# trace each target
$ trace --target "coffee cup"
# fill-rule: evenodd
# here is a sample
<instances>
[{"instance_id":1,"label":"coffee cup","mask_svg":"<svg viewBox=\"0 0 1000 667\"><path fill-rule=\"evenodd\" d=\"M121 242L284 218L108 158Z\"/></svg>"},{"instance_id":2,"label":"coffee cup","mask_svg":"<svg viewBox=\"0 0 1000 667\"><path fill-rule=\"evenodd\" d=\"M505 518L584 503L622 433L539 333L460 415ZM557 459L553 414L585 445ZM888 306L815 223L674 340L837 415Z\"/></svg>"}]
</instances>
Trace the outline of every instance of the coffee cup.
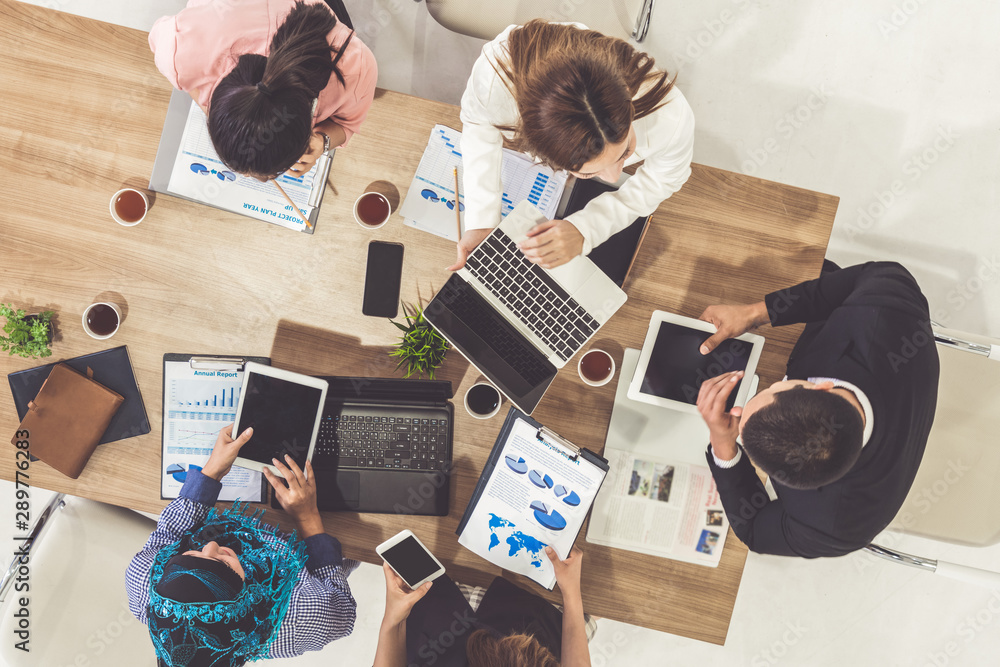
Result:
<instances>
[{"instance_id":1,"label":"coffee cup","mask_svg":"<svg viewBox=\"0 0 1000 667\"><path fill-rule=\"evenodd\" d=\"M120 309L115 304L106 302L97 302L89 306L83 313L82 320L84 331L93 338L100 340L108 339L114 335L120 327L122 316Z\"/></svg>"},{"instance_id":2,"label":"coffee cup","mask_svg":"<svg viewBox=\"0 0 1000 667\"><path fill-rule=\"evenodd\" d=\"M115 193L110 200L110 212L112 217L118 224L128 227L137 225L144 219L149 209L149 201L145 193L133 188L123 188Z\"/></svg>"},{"instance_id":3,"label":"coffee cup","mask_svg":"<svg viewBox=\"0 0 1000 667\"><path fill-rule=\"evenodd\" d=\"M464 402L467 412L473 417L479 419L488 419L498 414L502 401L502 395L494 386L486 382L478 382L466 391Z\"/></svg>"},{"instance_id":4,"label":"coffee cup","mask_svg":"<svg viewBox=\"0 0 1000 667\"><path fill-rule=\"evenodd\" d=\"M356 199L354 206L354 218L361 227L372 230L382 227L388 220L392 212L390 202L386 196L378 192L368 191Z\"/></svg>"},{"instance_id":5,"label":"coffee cup","mask_svg":"<svg viewBox=\"0 0 1000 667\"><path fill-rule=\"evenodd\" d=\"M614 377L615 369L615 363L610 354L602 350L594 348L583 355L578 363L578 374L585 384L596 387L605 385Z\"/></svg>"}]
</instances>

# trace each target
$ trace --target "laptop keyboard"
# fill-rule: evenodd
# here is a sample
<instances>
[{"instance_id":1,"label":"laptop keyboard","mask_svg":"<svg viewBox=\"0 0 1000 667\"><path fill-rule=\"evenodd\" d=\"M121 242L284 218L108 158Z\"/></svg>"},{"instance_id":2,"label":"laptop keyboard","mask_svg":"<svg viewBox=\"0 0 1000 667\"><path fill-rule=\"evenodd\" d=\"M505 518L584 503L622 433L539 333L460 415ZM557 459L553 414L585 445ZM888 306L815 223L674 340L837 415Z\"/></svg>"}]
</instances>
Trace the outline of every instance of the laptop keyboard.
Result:
<instances>
[{"instance_id":1,"label":"laptop keyboard","mask_svg":"<svg viewBox=\"0 0 1000 667\"><path fill-rule=\"evenodd\" d=\"M551 374L553 369L544 356L522 336L515 333L510 325L474 291L470 284L461 289L449 290L445 297L450 310L491 348L532 387L545 381Z\"/></svg>"},{"instance_id":2,"label":"laptop keyboard","mask_svg":"<svg viewBox=\"0 0 1000 667\"><path fill-rule=\"evenodd\" d=\"M489 235L466 262L467 269L504 304L536 335L540 338L564 361L568 361L600 326L565 290L540 267L527 260L509 236L500 232Z\"/></svg>"},{"instance_id":3,"label":"laptop keyboard","mask_svg":"<svg viewBox=\"0 0 1000 667\"><path fill-rule=\"evenodd\" d=\"M312 461L314 468L366 469L442 470L450 459L449 419L441 417L443 413L435 411L436 418L416 416L420 411L376 406L345 406L339 414L323 414Z\"/></svg>"}]
</instances>

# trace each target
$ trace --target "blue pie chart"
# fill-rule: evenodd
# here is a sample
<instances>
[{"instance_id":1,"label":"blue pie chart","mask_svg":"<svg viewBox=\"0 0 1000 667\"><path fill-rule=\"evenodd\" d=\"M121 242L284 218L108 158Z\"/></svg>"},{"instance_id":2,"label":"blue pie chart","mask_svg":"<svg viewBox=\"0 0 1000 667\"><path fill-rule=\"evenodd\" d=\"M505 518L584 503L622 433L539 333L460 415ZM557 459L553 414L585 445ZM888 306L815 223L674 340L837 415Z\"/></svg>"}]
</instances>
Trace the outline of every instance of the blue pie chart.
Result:
<instances>
[{"instance_id":1,"label":"blue pie chart","mask_svg":"<svg viewBox=\"0 0 1000 667\"><path fill-rule=\"evenodd\" d=\"M577 493L574 491L569 493L566 497L562 499L565 504L572 506L580 506L581 500Z\"/></svg>"},{"instance_id":2,"label":"blue pie chart","mask_svg":"<svg viewBox=\"0 0 1000 667\"><path fill-rule=\"evenodd\" d=\"M550 510L546 504L540 501L536 500L530 503L530 509L540 512L544 514L548 514Z\"/></svg>"},{"instance_id":3,"label":"blue pie chart","mask_svg":"<svg viewBox=\"0 0 1000 667\"><path fill-rule=\"evenodd\" d=\"M530 481L538 487L541 488L550 488L553 486L553 482L550 476L542 474L535 470L531 470L528 474Z\"/></svg>"},{"instance_id":4,"label":"blue pie chart","mask_svg":"<svg viewBox=\"0 0 1000 667\"><path fill-rule=\"evenodd\" d=\"M205 165L198 163L190 163L190 169L195 173L201 175L206 175L210 172Z\"/></svg>"},{"instance_id":5,"label":"blue pie chart","mask_svg":"<svg viewBox=\"0 0 1000 667\"><path fill-rule=\"evenodd\" d=\"M509 455L505 457L506 463L511 470L518 474L525 474L527 471L527 466L525 460L520 457L515 458L515 457Z\"/></svg>"},{"instance_id":6,"label":"blue pie chart","mask_svg":"<svg viewBox=\"0 0 1000 667\"><path fill-rule=\"evenodd\" d=\"M556 485L553 490L556 496L559 497L566 495L569 491L562 485Z\"/></svg>"},{"instance_id":7,"label":"blue pie chart","mask_svg":"<svg viewBox=\"0 0 1000 667\"><path fill-rule=\"evenodd\" d=\"M542 527L556 531L561 531L566 527L567 523L565 518L557 511L553 510L548 514L535 510L534 517Z\"/></svg>"}]
</instances>

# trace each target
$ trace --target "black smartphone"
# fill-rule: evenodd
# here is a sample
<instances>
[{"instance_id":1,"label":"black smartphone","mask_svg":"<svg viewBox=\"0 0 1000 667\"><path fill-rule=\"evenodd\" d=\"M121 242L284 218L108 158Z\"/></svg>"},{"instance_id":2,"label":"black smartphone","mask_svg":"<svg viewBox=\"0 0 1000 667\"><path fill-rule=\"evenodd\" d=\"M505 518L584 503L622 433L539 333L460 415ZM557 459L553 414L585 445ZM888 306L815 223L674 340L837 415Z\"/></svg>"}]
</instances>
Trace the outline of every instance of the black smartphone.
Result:
<instances>
[{"instance_id":1,"label":"black smartphone","mask_svg":"<svg viewBox=\"0 0 1000 667\"><path fill-rule=\"evenodd\" d=\"M397 317L403 258L403 244L373 241L369 243L362 313L367 316L392 318Z\"/></svg>"}]
</instances>

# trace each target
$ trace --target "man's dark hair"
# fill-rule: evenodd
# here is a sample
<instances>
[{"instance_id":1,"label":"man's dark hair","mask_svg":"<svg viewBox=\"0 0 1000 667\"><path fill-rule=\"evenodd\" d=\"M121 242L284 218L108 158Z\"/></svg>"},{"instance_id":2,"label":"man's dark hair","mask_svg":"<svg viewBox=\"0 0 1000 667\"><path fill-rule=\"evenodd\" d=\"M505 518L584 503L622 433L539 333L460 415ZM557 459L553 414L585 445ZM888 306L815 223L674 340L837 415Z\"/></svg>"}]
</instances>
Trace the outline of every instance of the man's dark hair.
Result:
<instances>
[{"instance_id":1,"label":"man's dark hair","mask_svg":"<svg viewBox=\"0 0 1000 667\"><path fill-rule=\"evenodd\" d=\"M772 402L751 415L743 426L742 435L743 446L750 458L776 482L793 489L814 489L840 479L853 466L861 452L864 428L862 419L856 408L844 398L828 391L808 390L797 387L776 393Z\"/></svg>"}]
</instances>

